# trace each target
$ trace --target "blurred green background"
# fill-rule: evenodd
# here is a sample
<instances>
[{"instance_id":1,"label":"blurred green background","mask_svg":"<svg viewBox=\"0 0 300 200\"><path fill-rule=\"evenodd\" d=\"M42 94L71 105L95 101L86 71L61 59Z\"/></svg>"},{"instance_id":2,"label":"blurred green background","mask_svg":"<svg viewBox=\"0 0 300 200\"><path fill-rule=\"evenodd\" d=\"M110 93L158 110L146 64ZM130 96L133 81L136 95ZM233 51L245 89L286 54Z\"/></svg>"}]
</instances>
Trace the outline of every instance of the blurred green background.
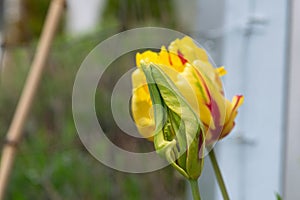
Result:
<instances>
[{"instance_id":1,"label":"blurred green background","mask_svg":"<svg viewBox=\"0 0 300 200\"><path fill-rule=\"evenodd\" d=\"M185 193L185 181L170 167L154 172L146 174L130 174L118 172L103 165L91 156L85 149L78 138L72 117L71 104L72 87L77 70L85 57L99 42L120 31L142 26L160 26L176 29L180 26L176 22L174 7L171 0L154 0L150 1L130 0L108 0L105 6L102 19L94 30L79 37L71 37L65 33L65 16L62 21L52 48L45 71L24 130L23 139L19 147L6 196L6 199L55 199L126 199L130 200L141 199L184 199ZM4 138L10 124L32 60L48 6L50 1L25 0L20 3L22 16L20 20L5 27L5 60L2 64L0 92L0 137ZM120 68L127 69L134 65L134 53L130 53L115 61L106 73L110 80L104 80L96 95L96 108L100 123L105 127L107 135L118 145L130 149L136 140L125 135L117 128L109 109L110 96L113 84L121 74ZM145 140L139 140L138 145L134 147L138 149L145 146L152 151L152 144Z\"/></svg>"}]
</instances>

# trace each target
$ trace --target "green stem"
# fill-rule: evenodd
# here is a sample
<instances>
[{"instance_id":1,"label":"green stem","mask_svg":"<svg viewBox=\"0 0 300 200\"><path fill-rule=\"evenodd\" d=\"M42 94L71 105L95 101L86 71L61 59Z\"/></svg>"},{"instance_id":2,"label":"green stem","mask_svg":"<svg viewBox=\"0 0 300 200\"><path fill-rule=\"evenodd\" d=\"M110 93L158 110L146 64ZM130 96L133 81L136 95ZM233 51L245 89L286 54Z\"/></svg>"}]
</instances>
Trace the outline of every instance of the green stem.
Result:
<instances>
[{"instance_id":1,"label":"green stem","mask_svg":"<svg viewBox=\"0 0 300 200\"><path fill-rule=\"evenodd\" d=\"M201 200L199 189L197 180L189 180L189 182L191 186L193 198L195 200Z\"/></svg>"},{"instance_id":2,"label":"green stem","mask_svg":"<svg viewBox=\"0 0 300 200\"><path fill-rule=\"evenodd\" d=\"M216 177L218 183L224 200L228 200L230 199L224 182L219 166L216 158L214 150L212 149L209 154L210 159L215 173Z\"/></svg>"}]
</instances>

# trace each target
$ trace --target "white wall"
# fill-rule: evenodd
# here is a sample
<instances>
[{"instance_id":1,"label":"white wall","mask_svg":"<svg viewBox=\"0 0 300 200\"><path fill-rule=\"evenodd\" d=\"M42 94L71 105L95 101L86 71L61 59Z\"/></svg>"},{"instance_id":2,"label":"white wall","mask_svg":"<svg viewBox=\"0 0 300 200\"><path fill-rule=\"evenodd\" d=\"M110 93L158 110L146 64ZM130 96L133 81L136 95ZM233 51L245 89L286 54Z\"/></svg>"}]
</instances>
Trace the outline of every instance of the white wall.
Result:
<instances>
[{"instance_id":1,"label":"white wall","mask_svg":"<svg viewBox=\"0 0 300 200\"><path fill-rule=\"evenodd\" d=\"M293 200L300 199L300 192L299 188L300 184L300 86L300 81L299 77L300 73L300 21L300 1L296 0L292 0L291 3L292 16L291 17L291 27L289 54L288 56L289 60L289 71L288 78L289 76L288 104L287 127L286 131L287 135L286 144L286 158L284 186L284 200Z\"/></svg>"},{"instance_id":2,"label":"white wall","mask_svg":"<svg viewBox=\"0 0 300 200\"><path fill-rule=\"evenodd\" d=\"M241 93L245 96L245 100L244 105L240 108L236 127L229 137L217 145L222 168L231 198L244 200L263 199L275 199L275 192L282 193L282 182L284 142L284 129L286 94L286 79L287 15L288 1L282 0L244 0L240 1L232 0L227 0L226 9L225 29L226 34L224 39L223 62L227 69L228 73L225 78L225 83L226 93L228 97Z\"/></svg>"}]
</instances>

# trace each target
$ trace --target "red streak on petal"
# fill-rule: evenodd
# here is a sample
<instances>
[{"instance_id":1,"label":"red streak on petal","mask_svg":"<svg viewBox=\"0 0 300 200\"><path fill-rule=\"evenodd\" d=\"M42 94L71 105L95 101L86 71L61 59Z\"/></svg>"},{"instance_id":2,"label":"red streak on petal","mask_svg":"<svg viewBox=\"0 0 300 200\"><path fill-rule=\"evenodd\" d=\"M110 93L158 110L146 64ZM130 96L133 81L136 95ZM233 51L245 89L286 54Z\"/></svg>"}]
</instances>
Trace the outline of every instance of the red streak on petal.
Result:
<instances>
[{"instance_id":1,"label":"red streak on petal","mask_svg":"<svg viewBox=\"0 0 300 200\"><path fill-rule=\"evenodd\" d=\"M215 125L215 129L211 129L210 127L211 136L212 136L211 140L214 141L216 141L221 135L222 129L223 131L223 127L224 126L220 125L220 111L218 106L214 99L212 99L211 104L211 109L210 109L213 120Z\"/></svg>"},{"instance_id":2,"label":"red streak on petal","mask_svg":"<svg viewBox=\"0 0 300 200\"><path fill-rule=\"evenodd\" d=\"M237 106L238 106L240 101L243 96L244 95L236 95L237 99L236 103L235 104L232 109L232 112L230 114L229 119L231 119L233 114L236 112L237 112ZM222 138L229 134L231 130L232 130L235 125L235 121L229 121L225 124L224 125L225 128L228 124L228 123L232 123L232 126L230 130L226 132L223 132L221 136Z\"/></svg>"},{"instance_id":3,"label":"red streak on petal","mask_svg":"<svg viewBox=\"0 0 300 200\"><path fill-rule=\"evenodd\" d=\"M170 54L168 54L169 62L171 66L173 65L172 62Z\"/></svg>"},{"instance_id":4,"label":"red streak on petal","mask_svg":"<svg viewBox=\"0 0 300 200\"><path fill-rule=\"evenodd\" d=\"M184 64L188 62L187 59L184 58L184 56L181 51L178 50L177 52L178 56L180 59L183 65L186 65Z\"/></svg>"},{"instance_id":5,"label":"red streak on petal","mask_svg":"<svg viewBox=\"0 0 300 200\"><path fill-rule=\"evenodd\" d=\"M237 95L237 97L236 95L237 99L236 103L233 108L233 110L236 110L238 105L239 105L239 103L241 99L243 96L244 95Z\"/></svg>"},{"instance_id":6,"label":"red streak on petal","mask_svg":"<svg viewBox=\"0 0 300 200\"><path fill-rule=\"evenodd\" d=\"M207 105L211 111L211 95L209 91L208 86L206 84L204 79L197 69L195 69L195 71L197 74L201 82L203 83L204 87L205 90L208 96L209 100L210 103L208 104Z\"/></svg>"},{"instance_id":7,"label":"red streak on petal","mask_svg":"<svg viewBox=\"0 0 300 200\"><path fill-rule=\"evenodd\" d=\"M220 137L223 127L224 126L220 125L220 111L218 106L216 102L212 97L203 77L202 76L197 70L195 70L201 82L203 83L204 87L205 90L207 94L209 99L209 103L206 103L206 107L207 106L211 113L212 119L215 125L215 129L213 129L209 128L210 131L212 135L212 137L210 141L215 141ZM210 143L209 141L208 143Z\"/></svg>"},{"instance_id":8,"label":"red streak on petal","mask_svg":"<svg viewBox=\"0 0 300 200\"><path fill-rule=\"evenodd\" d=\"M237 107L238 106L240 101L243 96L244 95L236 95L237 99L237 100L234 106L233 107L229 117L229 119L231 119L233 114L235 114L233 113L238 111L236 111ZM228 122L229 123L231 122L229 121L225 124L223 125L226 126L227 126ZM233 120L233 128L235 124L235 123ZM227 135L229 133L224 133L224 135Z\"/></svg>"}]
</instances>

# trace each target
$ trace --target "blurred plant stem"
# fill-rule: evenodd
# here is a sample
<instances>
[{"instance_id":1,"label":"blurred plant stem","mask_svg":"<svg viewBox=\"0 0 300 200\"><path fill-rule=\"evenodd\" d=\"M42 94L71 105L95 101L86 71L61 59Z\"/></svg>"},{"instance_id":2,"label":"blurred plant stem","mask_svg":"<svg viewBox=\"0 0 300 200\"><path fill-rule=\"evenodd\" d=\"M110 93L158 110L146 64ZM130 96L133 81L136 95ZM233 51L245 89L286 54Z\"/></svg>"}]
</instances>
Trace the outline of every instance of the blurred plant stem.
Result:
<instances>
[{"instance_id":1,"label":"blurred plant stem","mask_svg":"<svg viewBox=\"0 0 300 200\"><path fill-rule=\"evenodd\" d=\"M194 200L201 200L199 189L197 180L189 180L190 186L191 184L192 195Z\"/></svg>"},{"instance_id":2,"label":"blurred plant stem","mask_svg":"<svg viewBox=\"0 0 300 200\"><path fill-rule=\"evenodd\" d=\"M230 199L224 182L219 166L216 158L214 150L212 149L209 154L210 159L216 176L217 180L219 186L224 200L228 200Z\"/></svg>"}]
</instances>

